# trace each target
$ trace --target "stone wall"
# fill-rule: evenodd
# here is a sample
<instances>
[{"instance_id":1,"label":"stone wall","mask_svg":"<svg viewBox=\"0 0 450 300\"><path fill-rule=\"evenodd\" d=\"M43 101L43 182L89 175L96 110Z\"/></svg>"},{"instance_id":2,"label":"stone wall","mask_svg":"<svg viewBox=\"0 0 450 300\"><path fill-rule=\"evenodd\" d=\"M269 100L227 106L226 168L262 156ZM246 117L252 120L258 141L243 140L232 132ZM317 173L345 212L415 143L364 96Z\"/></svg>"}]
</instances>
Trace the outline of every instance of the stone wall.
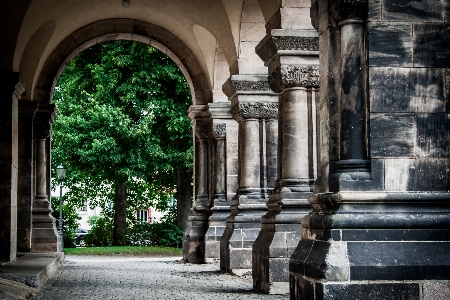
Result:
<instances>
[{"instance_id":1,"label":"stone wall","mask_svg":"<svg viewBox=\"0 0 450 300\"><path fill-rule=\"evenodd\" d=\"M420 2L414 1L370 1L369 6L368 38L369 58L370 135L370 152L372 159L372 168L384 169L385 178L380 189L387 191L449 191L450 121L449 117L450 107L449 75L450 57L449 45L450 31L448 9L448 1L437 1L425 0Z\"/></svg>"}]
</instances>

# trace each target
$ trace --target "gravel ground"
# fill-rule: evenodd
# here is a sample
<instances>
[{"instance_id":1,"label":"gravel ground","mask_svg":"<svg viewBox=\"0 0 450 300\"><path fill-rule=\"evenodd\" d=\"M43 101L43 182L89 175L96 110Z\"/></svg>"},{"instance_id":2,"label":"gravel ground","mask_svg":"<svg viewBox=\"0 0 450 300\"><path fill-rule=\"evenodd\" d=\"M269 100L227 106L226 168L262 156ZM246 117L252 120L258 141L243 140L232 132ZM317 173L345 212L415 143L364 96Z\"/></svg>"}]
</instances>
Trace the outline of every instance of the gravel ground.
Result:
<instances>
[{"instance_id":1,"label":"gravel ground","mask_svg":"<svg viewBox=\"0 0 450 300\"><path fill-rule=\"evenodd\" d=\"M33 299L164 299L288 299L288 296L257 294L252 292L252 277L242 278L221 273L218 264L207 264L199 265L182 263L179 257L153 257L91 256L66 256L66 262L45 285L42 289Z\"/></svg>"}]
</instances>

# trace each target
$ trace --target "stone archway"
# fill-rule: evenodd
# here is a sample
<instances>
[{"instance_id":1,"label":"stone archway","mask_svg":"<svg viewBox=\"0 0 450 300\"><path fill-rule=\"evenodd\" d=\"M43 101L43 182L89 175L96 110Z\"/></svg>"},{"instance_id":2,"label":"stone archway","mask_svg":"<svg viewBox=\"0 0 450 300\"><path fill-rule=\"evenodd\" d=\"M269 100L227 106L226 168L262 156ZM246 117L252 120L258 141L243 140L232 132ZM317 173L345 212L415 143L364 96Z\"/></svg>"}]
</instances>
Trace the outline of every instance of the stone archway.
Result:
<instances>
[{"instance_id":1,"label":"stone archway","mask_svg":"<svg viewBox=\"0 0 450 300\"><path fill-rule=\"evenodd\" d=\"M72 33L59 43L57 47L53 50L45 62L34 88L33 97L33 101L42 102L51 102L51 96L54 85L59 75L70 60L79 53L85 49L95 44L106 41L123 39L143 42L153 46L163 52L176 62L186 77L191 89L193 105L204 105L212 101L211 90L207 78L195 56L181 40L171 33L163 28L143 21L130 19L107 19L92 23L77 30Z\"/></svg>"},{"instance_id":2,"label":"stone archway","mask_svg":"<svg viewBox=\"0 0 450 300\"><path fill-rule=\"evenodd\" d=\"M34 106L33 110L38 118L34 118L34 123L35 137L28 136L26 143L30 145L34 144L39 150L34 157L33 150L27 152L27 156L35 162L34 167L36 173L46 180L36 180L36 199L40 199L38 204L35 199L32 206L40 208L39 216L33 209L31 227L23 229L33 232L39 222L39 228L47 228L44 235L46 239L40 247L41 241L32 232L30 248L39 252L44 250L59 251L59 243L53 220L49 215L50 173L50 143L51 127L56 111L55 106L51 104L53 91L59 76L70 61L80 52L98 43L114 40L130 40L144 43L153 46L171 58L177 65L185 76L190 87L192 98L192 109L203 109L212 99L211 87L197 59L182 41L165 29L145 22L131 19L109 19L92 23L75 31L61 41L46 60L32 91L32 97ZM187 204L182 207L189 205L191 195L185 195ZM194 133L197 125L193 122ZM39 128L46 129L40 134ZM197 154L193 160L198 160ZM29 209L24 214L30 214ZM27 118L33 118L29 114ZM34 221L39 218L40 222Z\"/></svg>"}]
</instances>

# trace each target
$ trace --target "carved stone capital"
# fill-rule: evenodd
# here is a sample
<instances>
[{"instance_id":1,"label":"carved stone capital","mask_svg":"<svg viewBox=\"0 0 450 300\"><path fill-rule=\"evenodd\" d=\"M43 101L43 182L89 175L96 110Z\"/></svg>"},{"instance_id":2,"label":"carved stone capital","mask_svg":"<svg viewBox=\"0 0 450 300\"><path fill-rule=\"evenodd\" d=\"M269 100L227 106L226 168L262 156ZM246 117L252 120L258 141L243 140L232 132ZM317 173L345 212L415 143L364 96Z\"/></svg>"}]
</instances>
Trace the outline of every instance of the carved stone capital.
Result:
<instances>
[{"instance_id":1,"label":"carved stone capital","mask_svg":"<svg viewBox=\"0 0 450 300\"><path fill-rule=\"evenodd\" d=\"M267 92L271 93L272 92L265 76L247 76L233 75L223 84L222 89L225 94L230 97L237 93L248 93L246 94L255 93Z\"/></svg>"},{"instance_id":2,"label":"carved stone capital","mask_svg":"<svg viewBox=\"0 0 450 300\"><path fill-rule=\"evenodd\" d=\"M51 131L51 125L56 117L57 113L57 107L53 104L49 104L39 103L36 114L35 113L34 125L35 139L45 139L49 138Z\"/></svg>"},{"instance_id":3,"label":"carved stone capital","mask_svg":"<svg viewBox=\"0 0 450 300\"><path fill-rule=\"evenodd\" d=\"M50 122L46 122L48 123L35 123L34 130L35 135L35 139L45 139L49 138L51 131L51 126Z\"/></svg>"},{"instance_id":4,"label":"carved stone capital","mask_svg":"<svg viewBox=\"0 0 450 300\"><path fill-rule=\"evenodd\" d=\"M231 112L233 116L236 121L240 121L244 119L276 119L278 116L278 102L237 102L231 107Z\"/></svg>"},{"instance_id":5,"label":"carved stone capital","mask_svg":"<svg viewBox=\"0 0 450 300\"><path fill-rule=\"evenodd\" d=\"M199 125L195 126L195 134L197 138L202 139L206 139L210 138L212 134L210 126L197 126Z\"/></svg>"},{"instance_id":6,"label":"carved stone capital","mask_svg":"<svg viewBox=\"0 0 450 300\"><path fill-rule=\"evenodd\" d=\"M213 123L213 126L212 131L213 135L216 139L219 138L225 138L226 136L226 123Z\"/></svg>"},{"instance_id":7,"label":"carved stone capital","mask_svg":"<svg viewBox=\"0 0 450 300\"><path fill-rule=\"evenodd\" d=\"M292 66L283 66L279 67L272 72L268 77L270 85L273 91L277 93L281 93L284 89L298 87L319 87L319 66L313 65L304 65L306 66L298 65Z\"/></svg>"},{"instance_id":8,"label":"carved stone capital","mask_svg":"<svg viewBox=\"0 0 450 300\"><path fill-rule=\"evenodd\" d=\"M338 22L345 21L343 20L354 18L363 20L367 20L368 12L368 0L335 0L332 7L331 16Z\"/></svg>"}]
</instances>

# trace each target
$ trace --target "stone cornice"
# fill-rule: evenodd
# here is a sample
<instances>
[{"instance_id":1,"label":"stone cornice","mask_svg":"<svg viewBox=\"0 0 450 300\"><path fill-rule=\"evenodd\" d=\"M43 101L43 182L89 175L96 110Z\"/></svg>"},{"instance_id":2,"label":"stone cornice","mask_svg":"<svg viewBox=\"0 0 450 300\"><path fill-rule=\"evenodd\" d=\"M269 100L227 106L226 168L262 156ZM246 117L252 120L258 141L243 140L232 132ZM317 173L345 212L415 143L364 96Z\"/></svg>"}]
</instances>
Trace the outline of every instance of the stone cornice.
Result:
<instances>
[{"instance_id":1,"label":"stone cornice","mask_svg":"<svg viewBox=\"0 0 450 300\"><path fill-rule=\"evenodd\" d=\"M231 111L233 118L237 121L241 121L245 119L276 119L278 116L278 102L237 102L232 106Z\"/></svg>"},{"instance_id":2,"label":"stone cornice","mask_svg":"<svg viewBox=\"0 0 450 300\"><path fill-rule=\"evenodd\" d=\"M306 55L318 55L319 47L319 41L318 32L314 30L298 30L274 29L255 47L256 54L268 65L273 59L276 54L281 55L301 56Z\"/></svg>"},{"instance_id":3,"label":"stone cornice","mask_svg":"<svg viewBox=\"0 0 450 300\"><path fill-rule=\"evenodd\" d=\"M313 65L294 65L292 66L288 65L284 65L275 69L269 76L269 82L271 87L274 92L279 93L283 92L283 90L287 88L304 87L304 88L315 87L315 88L319 87L319 66Z\"/></svg>"},{"instance_id":4,"label":"stone cornice","mask_svg":"<svg viewBox=\"0 0 450 300\"><path fill-rule=\"evenodd\" d=\"M209 103L208 106L210 112L213 119L231 119L232 117L230 111L231 104L228 100L227 102L223 102Z\"/></svg>"},{"instance_id":5,"label":"stone cornice","mask_svg":"<svg viewBox=\"0 0 450 300\"><path fill-rule=\"evenodd\" d=\"M257 76L233 75L223 84L222 89L225 94L230 98L235 94L251 94L272 93L269 85L267 81L267 76Z\"/></svg>"},{"instance_id":6,"label":"stone cornice","mask_svg":"<svg viewBox=\"0 0 450 300\"><path fill-rule=\"evenodd\" d=\"M225 138L226 136L226 123L213 123L213 126L212 131L213 135L216 139L219 138Z\"/></svg>"}]
</instances>

